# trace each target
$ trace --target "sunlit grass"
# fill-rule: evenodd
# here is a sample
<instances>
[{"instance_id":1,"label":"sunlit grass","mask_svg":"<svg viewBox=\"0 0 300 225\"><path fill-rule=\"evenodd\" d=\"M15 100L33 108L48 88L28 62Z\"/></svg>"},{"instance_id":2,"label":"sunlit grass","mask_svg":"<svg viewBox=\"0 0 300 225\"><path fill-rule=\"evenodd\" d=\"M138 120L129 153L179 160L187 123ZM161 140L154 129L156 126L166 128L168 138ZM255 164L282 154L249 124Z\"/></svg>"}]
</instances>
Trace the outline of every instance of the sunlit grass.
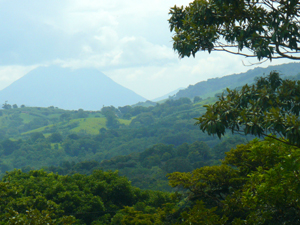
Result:
<instances>
[{"instance_id":1,"label":"sunlit grass","mask_svg":"<svg viewBox=\"0 0 300 225\"><path fill-rule=\"evenodd\" d=\"M119 119L118 120L121 124L128 125L130 124L132 120L134 118L131 118L131 120Z\"/></svg>"},{"instance_id":2,"label":"sunlit grass","mask_svg":"<svg viewBox=\"0 0 300 225\"><path fill-rule=\"evenodd\" d=\"M69 130L71 133L75 133L84 132L84 133L93 135L98 134L100 129L103 128L107 129L106 124L106 118L101 117L101 118L95 117L97 118L82 118L70 120L68 123L62 123L62 122L55 124L56 127L57 125L58 130L62 129L74 123L78 123L77 127L73 128ZM43 127L42 127L29 131L22 133L22 135L25 135L30 134L36 132L43 132L46 130L45 129L53 127L54 125L48 125ZM129 125L132 119L131 120L119 119L118 120L120 123L125 125ZM44 133L45 136L49 136L51 134L49 133Z\"/></svg>"},{"instance_id":3,"label":"sunlit grass","mask_svg":"<svg viewBox=\"0 0 300 225\"><path fill-rule=\"evenodd\" d=\"M51 148L54 149L55 149L57 145L58 149L61 149L62 151L63 148L61 144L59 143L51 143Z\"/></svg>"},{"instance_id":4,"label":"sunlit grass","mask_svg":"<svg viewBox=\"0 0 300 225\"><path fill-rule=\"evenodd\" d=\"M26 113L21 113L20 116L20 118L22 118L24 123L28 123L34 119L35 118L37 117L35 116L33 116Z\"/></svg>"},{"instance_id":5,"label":"sunlit grass","mask_svg":"<svg viewBox=\"0 0 300 225\"><path fill-rule=\"evenodd\" d=\"M46 128L50 128L54 126L53 124L51 125L44 126L36 129L35 129L25 132L22 133L22 135L25 135L37 132L43 132Z\"/></svg>"},{"instance_id":6,"label":"sunlit grass","mask_svg":"<svg viewBox=\"0 0 300 225\"><path fill-rule=\"evenodd\" d=\"M88 134L97 134L99 133L99 129L104 128L106 128L106 118L82 118L80 119L76 119L71 121L74 122L79 122L79 125L69 131L76 133L83 131Z\"/></svg>"}]
</instances>

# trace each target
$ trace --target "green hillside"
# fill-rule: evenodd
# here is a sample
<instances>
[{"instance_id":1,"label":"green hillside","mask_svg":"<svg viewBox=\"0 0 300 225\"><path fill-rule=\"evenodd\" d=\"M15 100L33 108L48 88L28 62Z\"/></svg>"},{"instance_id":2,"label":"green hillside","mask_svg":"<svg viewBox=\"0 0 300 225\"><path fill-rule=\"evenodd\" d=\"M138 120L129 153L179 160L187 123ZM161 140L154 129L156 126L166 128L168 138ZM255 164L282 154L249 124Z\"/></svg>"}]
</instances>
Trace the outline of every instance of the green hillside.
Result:
<instances>
[{"instance_id":1,"label":"green hillside","mask_svg":"<svg viewBox=\"0 0 300 225\"><path fill-rule=\"evenodd\" d=\"M211 97L218 93L221 93L227 88L233 89L242 86L246 84L252 84L258 76L259 77L268 74L272 71L276 70L284 77L289 77L298 75L300 71L300 63L290 63L286 64L271 66L266 68L258 67L254 69L249 70L244 73L228 75L218 78L213 78L206 81L202 81L193 85L191 85L185 89L179 91L173 98L178 99L183 97L194 98L195 96L199 96L203 98Z\"/></svg>"},{"instance_id":2,"label":"green hillside","mask_svg":"<svg viewBox=\"0 0 300 225\"><path fill-rule=\"evenodd\" d=\"M106 124L107 119L103 117L101 118L97 118L93 117L95 118L86 118L74 119L70 120L67 122L62 122L41 127L25 132L21 133L21 135L26 135L37 132L41 132L46 136L50 134L53 127L54 126L56 126L56 129L63 131L66 130L71 133L83 133L91 135L94 135L99 134L99 129L103 128L107 129ZM129 125L131 121L131 120L122 119L118 119L118 120L120 124Z\"/></svg>"},{"instance_id":3,"label":"green hillside","mask_svg":"<svg viewBox=\"0 0 300 225\"><path fill-rule=\"evenodd\" d=\"M134 106L127 106L116 108L112 106L102 108L101 111L63 110L52 106L47 108L37 107L6 107L8 103L2 104L6 109L0 111L0 169L2 173L13 168L37 168L53 166L58 166L65 161L79 162L89 160L95 160L99 162L118 156L141 152L157 144L173 145L177 147L185 143L191 144L197 141L204 141L212 150L221 140L200 131L198 127L194 125L195 119L206 112L203 105L215 103L216 97L210 97L203 99L198 97L192 101L188 98L181 98L177 100L169 99L159 103L146 102L144 107L141 103ZM291 71L295 74L297 63L279 66L275 68L284 71ZM247 80L244 75L233 75L240 82ZM214 79L217 81L232 78L228 77ZM257 69L248 72L254 73ZM226 136L231 137L230 132Z\"/></svg>"},{"instance_id":4,"label":"green hillside","mask_svg":"<svg viewBox=\"0 0 300 225\"><path fill-rule=\"evenodd\" d=\"M203 105L214 99L208 99L195 103L192 102L187 98L177 100L168 100L164 103L149 107L137 106L134 107L128 106L116 108L112 107L105 107L100 111L88 111L80 110L72 111L62 110L54 107L46 108L34 108L26 107L1 110L0 149L0 169L2 173L13 168L34 168L38 169L42 167L56 166L65 161L72 161L77 162L89 160L95 160L99 162L121 155L126 155L137 152L141 152L154 145L159 143L170 145L178 146L184 143L192 143L196 141L205 141L207 145L211 148L220 142L216 137L211 137L201 132L194 124L194 118L205 112Z\"/></svg>"},{"instance_id":5,"label":"green hillside","mask_svg":"<svg viewBox=\"0 0 300 225\"><path fill-rule=\"evenodd\" d=\"M259 206L261 210L268 204L273 204L273 199L281 198L280 202L284 204L284 208L289 208L290 200L296 203L299 184L297 176L299 169L299 153L298 148L288 146L277 138L257 139L250 135L241 137L239 134L233 135L229 129L221 140L201 131L195 124L195 118L207 113L205 105L211 105L221 100L215 97L201 98L196 96L191 102L191 98L169 99L153 105L139 103L135 106L113 107L103 107L100 111L64 110L53 107L46 108L34 107L10 108L4 103L4 109L0 111L0 173L3 178L0 183L3 200L0 205L4 211L0 215L0 219L7 224L29 224L37 219L42 224L118 224L156 224L181 224L182 219L195 215L196 222L199 214L211 221L221 222L218 216L224 214L224 222L229 214L232 219L239 215L243 218L247 218L244 199L253 204L257 204L257 199L252 199L253 193L264 201ZM211 121L212 132L216 131L221 115L227 119L227 114L217 112ZM291 86L300 82L287 81ZM230 96L222 101L230 101ZM241 103L231 105L234 108ZM225 112L232 110L226 107ZM267 104L273 104L269 99ZM220 204L222 210L217 210ZM294 213L292 208L289 213ZM297 91L295 98L299 96Z\"/></svg>"}]
</instances>

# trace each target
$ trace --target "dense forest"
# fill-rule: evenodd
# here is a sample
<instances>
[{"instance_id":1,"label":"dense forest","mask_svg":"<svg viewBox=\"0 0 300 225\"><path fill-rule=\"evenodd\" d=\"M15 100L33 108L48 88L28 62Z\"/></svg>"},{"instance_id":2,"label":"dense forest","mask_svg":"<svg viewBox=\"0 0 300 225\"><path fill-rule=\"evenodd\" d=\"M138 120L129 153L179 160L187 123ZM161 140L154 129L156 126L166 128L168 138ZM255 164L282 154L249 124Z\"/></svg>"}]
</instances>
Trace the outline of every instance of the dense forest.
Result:
<instances>
[{"instance_id":1,"label":"dense forest","mask_svg":"<svg viewBox=\"0 0 300 225\"><path fill-rule=\"evenodd\" d=\"M40 224L73 224L120 224L123 219L131 221L131 217L124 216L142 210L148 213L153 213L166 204L175 205L180 201L180 194L171 194L172 188L168 183L167 174L174 172L190 172L199 167L219 164L225 153L237 144L245 143L246 139L238 135L229 135L221 141L217 138L203 133L194 124L194 118L205 112L203 105L213 102L217 99L210 98L203 100L198 97L192 100L185 98L174 100L170 99L161 103L146 102L147 106L104 107L99 111L85 111L81 109L72 111L63 110L55 107L42 108L11 105L6 101L1 112L1 136L0 145L2 181L2 208L5 213L0 215L5 224L23 224L38 220ZM119 200L124 197L124 202Z\"/></svg>"}]
</instances>

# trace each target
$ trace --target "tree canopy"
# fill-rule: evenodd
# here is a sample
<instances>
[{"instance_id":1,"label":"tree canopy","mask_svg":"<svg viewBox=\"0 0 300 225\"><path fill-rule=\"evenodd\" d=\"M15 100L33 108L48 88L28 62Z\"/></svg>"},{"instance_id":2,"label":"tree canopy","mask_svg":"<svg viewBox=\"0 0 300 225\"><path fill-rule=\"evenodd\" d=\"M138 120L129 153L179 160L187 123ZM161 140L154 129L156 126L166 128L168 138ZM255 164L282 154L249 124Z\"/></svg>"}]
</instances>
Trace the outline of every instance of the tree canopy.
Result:
<instances>
[{"instance_id":1,"label":"tree canopy","mask_svg":"<svg viewBox=\"0 0 300 225\"><path fill-rule=\"evenodd\" d=\"M171 31L175 31L173 47L178 53L180 57L194 55L199 51L223 51L234 54L242 55L246 57L256 57L260 60L270 60L278 58L287 58L299 60L300 57L295 54L300 50L299 17L300 2L296 0L282 1L284 0L195 0L186 7L179 7L175 5L169 12L171 16L169 22Z\"/></svg>"},{"instance_id":2,"label":"tree canopy","mask_svg":"<svg viewBox=\"0 0 300 225\"><path fill-rule=\"evenodd\" d=\"M267 137L263 142L257 139L251 141L245 145L240 145L228 152L221 165L203 167L188 173L181 173L177 172L169 175L170 185L173 187L180 187L189 190L184 194L190 205L181 213L180 222L175 224L221 224L225 225L233 224L238 225L255 224L299 224L300 219L298 198L299 200L299 148L289 146Z\"/></svg>"},{"instance_id":3,"label":"tree canopy","mask_svg":"<svg viewBox=\"0 0 300 225\"><path fill-rule=\"evenodd\" d=\"M250 134L258 136L268 136L281 141L289 145L300 147L300 122L299 118L300 108L300 81L282 80L277 72L271 72L268 76L264 77L258 78L255 84L251 85L245 85L239 90L233 90L227 89L227 93L223 93L215 104L211 105L206 105L207 112L196 120L201 130L211 134L215 134L219 137L225 134L226 129L229 129L233 132L241 132L245 134ZM279 136L283 139L278 139Z\"/></svg>"}]
</instances>

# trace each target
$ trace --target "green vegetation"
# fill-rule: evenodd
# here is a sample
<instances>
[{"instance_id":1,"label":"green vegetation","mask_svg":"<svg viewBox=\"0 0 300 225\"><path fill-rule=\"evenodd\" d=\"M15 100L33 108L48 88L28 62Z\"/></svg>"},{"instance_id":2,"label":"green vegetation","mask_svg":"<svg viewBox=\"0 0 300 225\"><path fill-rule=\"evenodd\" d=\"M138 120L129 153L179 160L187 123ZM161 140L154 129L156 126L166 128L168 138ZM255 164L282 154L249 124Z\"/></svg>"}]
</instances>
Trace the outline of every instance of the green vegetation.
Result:
<instances>
[{"instance_id":1,"label":"green vegetation","mask_svg":"<svg viewBox=\"0 0 300 225\"><path fill-rule=\"evenodd\" d=\"M258 0L253 1L247 0L222 0L201 1L195 0L187 6L183 7L174 6L170 11L171 16L169 20L170 29L176 33L173 37L173 47L178 53L180 57L193 56L199 51L207 51L210 53L213 51L224 51L228 53L241 55L247 57L255 57L259 60L270 60L280 58L300 59L296 53L300 50L299 45L300 40L298 14L300 7L299 1L294 0L288 1Z\"/></svg>"},{"instance_id":2,"label":"green vegetation","mask_svg":"<svg viewBox=\"0 0 300 225\"><path fill-rule=\"evenodd\" d=\"M138 106L134 107L128 106L116 108L112 107L104 107L101 111L95 112L90 112L82 110L74 111L67 111L54 108L31 108L27 107L23 108L8 109L1 111L0 120L2 124L0 131L0 169L1 173L15 168L32 169L39 169L43 167L58 166L63 162L69 161L79 162L89 160L95 160L99 162L111 159L112 157L141 152L159 143L176 147L186 143L190 144L197 141L204 141L210 149L220 142L217 138L208 136L207 134L201 132L194 124L194 118L204 111L203 105L209 100L204 100L194 104L187 98L176 100L168 100L164 103L149 107ZM113 167L108 169L117 169Z\"/></svg>"},{"instance_id":3,"label":"green vegetation","mask_svg":"<svg viewBox=\"0 0 300 225\"><path fill-rule=\"evenodd\" d=\"M69 176L63 176L51 173L47 173L41 170L31 171L25 174L19 170L15 170L6 174L0 183L0 205L1 209L0 214L0 224L36 224L40 225L49 224L111 224L111 220L115 224L119 224L121 213L125 211L124 207L131 207L139 210L144 209L145 212L151 212L155 211L157 207L162 207L164 204L176 202L176 198L169 194L156 191L143 191L138 188L133 187L125 177L118 176L117 172L112 172L94 171L90 176L77 174Z\"/></svg>"},{"instance_id":4,"label":"green vegetation","mask_svg":"<svg viewBox=\"0 0 300 225\"><path fill-rule=\"evenodd\" d=\"M26 173L16 170L5 175L0 184L1 189L0 216L2 224L42 224L46 221L50 224L121 224L125 225L134 224L269 224L297 224L299 220L298 200L299 196L299 180L297 175L299 170L299 148L291 147L274 139L268 138L263 141L256 139L246 144L240 145L226 153L226 156L221 165L199 167L191 172L175 172L168 175L170 184L177 192L171 194L154 191L143 191L134 187L123 177L119 177L117 172L104 172L100 170L94 170L91 175L61 175L39 171L31 171ZM82 168L87 168L92 162L81 163ZM140 153L140 158L144 157Z\"/></svg>"},{"instance_id":5,"label":"green vegetation","mask_svg":"<svg viewBox=\"0 0 300 225\"><path fill-rule=\"evenodd\" d=\"M217 98L196 99L182 98L177 100L169 99L162 103L147 107L140 106L106 107L97 112L88 112L83 110L67 111L55 108L20 108L12 107L1 111L0 116L1 129L0 136L0 168L3 177L0 183L0 224L119 224L123 225L154 224L298 224L300 219L298 202L300 165L299 138L299 81L281 79L278 73L272 72L267 76L257 79L253 85L246 85L236 90L229 89ZM266 138L252 140L254 136ZM246 139L237 133L247 134ZM196 120L198 126L194 126Z\"/></svg>"},{"instance_id":6,"label":"green vegetation","mask_svg":"<svg viewBox=\"0 0 300 225\"><path fill-rule=\"evenodd\" d=\"M74 224L151 225L208 224L215 225L300 224L300 218L300 150L300 82L297 78L283 79L274 71L268 75L256 79L254 84L245 85L234 90L227 89L222 95L209 90L219 97L205 99L201 96L188 98L168 99L157 104L150 102L116 108L112 106L103 108L95 113L82 110L68 111L55 108L31 108L4 103L0 115L0 169L2 176L0 183L0 224ZM235 45L240 50L247 48L260 60L266 58L270 60L277 57L298 58L289 52L299 50L297 44L299 39L297 18L299 7L298 1L194 1L186 8L175 7L171 9L170 26L175 32L174 47L181 57L193 55L200 50L224 50ZM224 46L219 41L221 37L231 46ZM222 88L216 80L212 82L216 88ZM244 134L247 140L238 134Z\"/></svg>"},{"instance_id":7,"label":"green vegetation","mask_svg":"<svg viewBox=\"0 0 300 225\"><path fill-rule=\"evenodd\" d=\"M225 134L226 129L236 132L241 132L245 134L250 134L258 136L268 136L289 145L300 147L300 122L298 118L300 111L300 81L282 80L277 72L271 72L268 76L259 78L255 84L250 86L244 85L240 91L234 90L232 91L228 89L219 99L215 104L205 106L207 109L206 114L197 119L201 129L209 134L216 134L220 137ZM284 138L279 140L278 136Z\"/></svg>"},{"instance_id":8,"label":"green vegetation","mask_svg":"<svg viewBox=\"0 0 300 225\"><path fill-rule=\"evenodd\" d=\"M131 181L132 185L144 189L167 191L173 191L169 185L166 175L173 172L190 172L195 169L204 166L220 164L219 159L223 159L225 157L225 153L239 144L246 143L245 139L236 135L234 137L226 138L212 149L204 142L197 141L191 144L184 143L175 148L173 145L157 144L140 153L133 153L123 156L116 156L108 160L104 160L100 162L94 161L85 161L77 163L63 162L58 166L51 166L45 169L49 171L63 175L78 173L83 174L91 174L93 170L99 169L118 171L120 175L125 176Z\"/></svg>"},{"instance_id":9,"label":"green vegetation","mask_svg":"<svg viewBox=\"0 0 300 225\"><path fill-rule=\"evenodd\" d=\"M299 220L298 207L297 199L299 198L298 193L299 181L297 177L300 165L296 162L299 158L299 149L287 145L269 138L264 141L255 140L245 145L241 145L229 152L221 166L216 166L204 167L197 169L190 173L174 173L169 176L171 187L182 187L188 190L186 193L190 203L190 207L186 207L186 211L182 213L180 218L187 224L193 221L202 221L209 220L211 224L297 224Z\"/></svg>"}]
</instances>

